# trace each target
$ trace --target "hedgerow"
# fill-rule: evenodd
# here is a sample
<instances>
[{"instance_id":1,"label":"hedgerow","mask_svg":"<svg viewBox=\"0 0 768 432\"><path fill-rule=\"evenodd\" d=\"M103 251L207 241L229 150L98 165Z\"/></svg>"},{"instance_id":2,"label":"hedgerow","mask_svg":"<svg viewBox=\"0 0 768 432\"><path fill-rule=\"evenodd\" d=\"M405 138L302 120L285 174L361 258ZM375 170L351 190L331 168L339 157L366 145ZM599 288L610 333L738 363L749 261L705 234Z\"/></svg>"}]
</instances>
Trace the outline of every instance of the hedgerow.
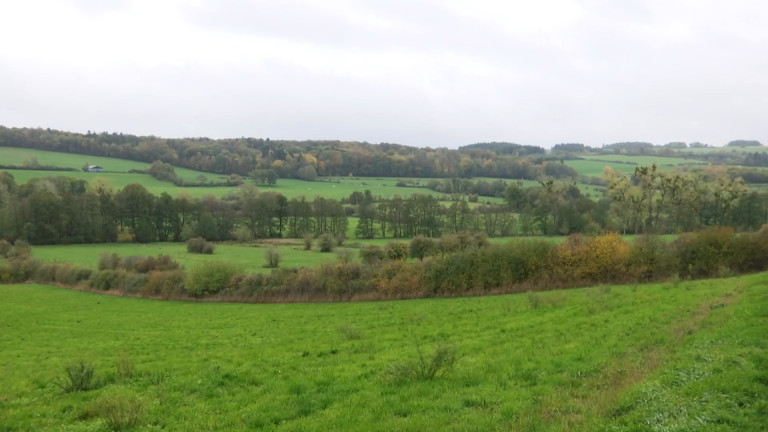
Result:
<instances>
[{"instance_id":1,"label":"hedgerow","mask_svg":"<svg viewBox=\"0 0 768 432\"><path fill-rule=\"evenodd\" d=\"M105 254L99 262L100 271L64 263L41 263L30 256L22 243L18 254L8 253L11 258L0 262L0 282L11 283L31 280L103 291L165 299L204 298L238 301L327 301L365 299L385 299L469 295L573 287L606 283L634 283L672 279L676 280L728 275L768 270L768 226L755 233L735 233L729 228L709 228L700 232L683 234L670 243L653 236L643 236L630 243L613 233L589 237L576 235L559 244L543 240L521 240L495 245L467 236L455 236L435 241L436 255L413 253L419 260L405 261L409 246L405 243L392 243L384 247L369 247L361 250L361 261L346 259L312 268L290 269L275 269L269 274L244 274L241 267L222 261L207 261L189 271L182 270L169 256L121 258Z\"/></svg>"}]
</instances>

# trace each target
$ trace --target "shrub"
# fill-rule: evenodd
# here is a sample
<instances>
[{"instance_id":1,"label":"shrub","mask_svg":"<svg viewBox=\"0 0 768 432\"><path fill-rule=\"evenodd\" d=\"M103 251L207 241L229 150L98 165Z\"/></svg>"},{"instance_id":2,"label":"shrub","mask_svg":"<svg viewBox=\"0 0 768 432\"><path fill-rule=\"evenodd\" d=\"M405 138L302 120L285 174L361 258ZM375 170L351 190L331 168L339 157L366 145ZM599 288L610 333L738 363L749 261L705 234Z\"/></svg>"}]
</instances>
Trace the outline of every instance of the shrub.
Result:
<instances>
[{"instance_id":1,"label":"shrub","mask_svg":"<svg viewBox=\"0 0 768 432\"><path fill-rule=\"evenodd\" d=\"M425 257L433 254L436 248L436 245L434 240L428 237L421 235L419 235L412 238L409 245L409 253L411 258L417 258L421 261Z\"/></svg>"},{"instance_id":2,"label":"shrub","mask_svg":"<svg viewBox=\"0 0 768 432\"><path fill-rule=\"evenodd\" d=\"M121 259L117 253L103 252L100 255L98 265L98 270L115 270L119 267Z\"/></svg>"},{"instance_id":3,"label":"shrub","mask_svg":"<svg viewBox=\"0 0 768 432\"><path fill-rule=\"evenodd\" d=\"M647 281L652 280L669 275L674 267L674 257L669 253L666 245L662 239L654 235L645 235L636 239L630 247L627 259L627 268L629 275L641 281Z\"/></svg>"},{"instance_id":4,"label":"shrub","mask_svg":"<svg viewBox=\"0 0 768 432\"><path fill-rule=\"evenodd\" d=\"M335 241L332 235L325 233L327 234L322 234L319 238L319 247L321 252L331 252L335 246Z\"/></svg>"},{"instance_id":5,"label":"shrub","mask_svg":"<svg viewBox=\"0 0 768 432\"><path fill-rule=\"evenodd\" d=\"M194 268L187 274L186 281L186 289L189 294L199 297L214 294L224 289L229 287L231 278L241 272L241 268L234 264L223 261L204 261L202 264Z\"/></svg>"},{"instance_id":6,"label":"shrub","mask_svg":"<svg viewBox=\"0 0 768 432\"><path fill-rule=\"evenodd\" d=\"M265 252L265 268L278 268L281 260L281 255L279 251L274 247L268 247Z\"/></svg>"},{"instance_id":7,"label":"shrub","mask_svg":"<svg viewBox=\"0 0 768 432\"><path fill-rule=\"evenodd\" d=\"M185 273L181 270L168 270L166 271L153 271L149 273L145 282L140 288L140 293L144 296L159 296L166 299L182 295L185 293Z\"/></svg>"},{"instance_id":8,"label":"shrub","mask_svg":"<svg viewBox=\"0 0 768 432\"><path fill-rule=\"evenodd\" d=\"M93 277L94 272L91 268L74 266L68 263L57 265L55 271L53 280L58 283L63 285L74 286L83 281L87 281Z\"/></svg>"},{"instance_id":9,"label":"shrub","mask_svg":"<svg viewBox=\"0 0 768 432\"><path fill-rule=\"evenodd\" d=\"M722 269L730 264L734 237L732 228L711 227L696 233L686 233L679 236L670 246L677 260L679 274L684 277L704 277L717 276Z\"/></svg>"},{"instance_id":10,"label":"shrub","mask_svg":"<svg viewBox=\"0 0 768 432\"><path fill-rule=\"evenodd\" d=\"M16 257L10 261L10 272L9 276L10 282L25 282L31 280L41 265L41 264L38 260L27 255L23 255Z\"/></svg>"},{"instance_id":11,"label":"shrub","mask_svg":"<svg viewBox=\"0 0 768 432\"><path fill-rule=\"evenodd\" d=\"M13 246L7 254L7 258L25 258L31 256L31 249L30 245L26 242L22 240L16 240Z\"/></svg>"},{"instance_id":12,"label":"shrub","mask_svg":"<svg viewBox=\"0 0 768 432\"><path fill-rule=\"evenodd\" d=\"M59 266L59 264L55 263L42 263L35 273L34 278L36 281L46 283L55 281L55 276Z\"/></svg>"},{"instance_id":13,"label":"shrub","mask_svg":"<svg viewBox=\"0 0 768 432\"><path fill-rule=\"evenodd\" d=\"M191 238L187 241L187 253L209 254L213 254L215 247L215 245L201 237L197 237Z\"/></svg>"},{"instance_id":14,"label":"shrub","mask_svg":"<svg viewBox=\"0 0 768 432\"><path fill-rule=\"evenodd\" d=\"M376 246L370 245L372 246L366 246L360 249L359 254L362 261L367 264L375 264L385 259L386 259L386 254L383 248Z\"/></svg>"},{"instance_id":15,"label":"shrub","mask_svg":"<svg viewBox=\"0 0 768 432\"><path fill-rule=\"evenodd\" d=\"M311 250L312 248L313 237L311 233L305 233L303 237L303 242L304 250Z\"/></svg>"},{"instance_id":16,"label":"shrub","mask_svg":"<svg viewBox=\"0 0 768 432\"><path fill-rule=\"evenodd\" d=\"M7 258L12 248L12 245L7 241L3 239L0 239L0 258Z\"/></svg>"},{"instance_id":17,"label":"shrub","mask_svg":"<svg viewBox=\"0 0 768 432\"><path fill-rule=\"evenodd\" d=\"M136 273L126 273L124 277L121 280L121 286L119 287L124 294L136 294L140 292L142 288L148 280L148 275L144 274Z\"/></svg>"},{"instance_id":18,"label":"shrub","mask_svg":"<svg viewBox=\"0 0 768 432\"><path fill-rule=\"evenodd\" d=\"M115 364L116 376L122 380L126 380L132 378L134 373L134 361L127 353L123 352L115 358Z\"/></svg>"},{"instance_id":19,"label":"shrub","mask_svg":"<svg viewBox=\"0 0 768 432\"><path fill-rule=\"evenodd\" d=\"M391 242L386 245L384 249L386 257L391 260L396 260L403 261L408 258L408 244L401 242Z\"/></svg>"},{"instance_id":20,"label":"shrub","mask_svg":"<svg viewBox=\"0 0 768 432\"><path fill-rule=\"evenodd\" d=\"M124 389L116 388L108 391L100 396L89 405L86 412L82 417L97 417L103 419L110 430L117 431L121 431L135 428L141 424L144 408L141 399L137 396Z\"/></svg>"},{"instance_id":21,"label":"shrub","mask_svg":"<svg viewBox=\"0 0 768 432\"><path fill-rule=\"evenodd\" d=\"M441 345L437 346L431 355L426 355L418 344L416 346L416 357L414 360L397 364L389 370L392 377L396 379L418 379L422 380L433 379L446 376L452 371L459 357L458 352L452 345Z\"/></svg>"},{"instance_id":22,"label":"shrub","mask_svg":"<svg viewBox=\"0 0 768 432\"><path fill-rule=\"evenodd\" d=\"M86 391L98 388L100 384L95 376L95 371L92 364L82 361L68 365L65 369L65 377L56 383L63 391L69 393L79 391Z\"/></svg>"},{"instance_id":23,"label":"shrub","mask_svg":"<svg viewBox=\"0 0 768 432\"><path fill-rule=\"evenodd\" d=\"M121 279L126 273L114 270L101 270L94 273L89 281L89 285L91 288L106 291L118 288L121 284Z\"/></svg>"},{"instance_id":24,"label":"shrub","mask_svg":"<svg viewBox=\"0 0 768 432\"><path fill-rule=\"evenodd\" d=\"M345 250L341 250L337 251L337 257L339 262L344 263L349 263L353 261L353 252L347 249L343 249Z\"/></svg>"}]
</instances>

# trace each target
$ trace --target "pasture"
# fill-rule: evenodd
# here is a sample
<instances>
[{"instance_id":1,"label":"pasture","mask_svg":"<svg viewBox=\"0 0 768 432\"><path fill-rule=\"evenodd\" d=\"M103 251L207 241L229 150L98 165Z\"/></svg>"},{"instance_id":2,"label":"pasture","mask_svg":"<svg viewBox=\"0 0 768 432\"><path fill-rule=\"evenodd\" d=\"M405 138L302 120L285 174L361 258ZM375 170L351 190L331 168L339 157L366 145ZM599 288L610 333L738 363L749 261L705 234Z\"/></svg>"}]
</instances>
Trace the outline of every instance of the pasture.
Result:
<instances>
[{"instance_id":1,"label":"pasture","mask_svg":"<svg viewBox=\"0 0 768 432\"><path fill-rule=\"evenodd\" d=\"M732 279L633 286L605 286L582 289L489 297L358 303L264 305L165 302L105 296L38 285L0 285L0 363L5 366L0 377L0 423L3 431L214 430L351 430L508 430L517 431L608 430L763 430L768 413L768 358L765 321L768 316L768 274L758 274ZM92 390L66 392L65 367L75 364L93 367Z\"/></svg>"},{"instance_id":2,"label":"pasture","mask_svg":"<svg viewBox=\"0 0 768 432\"><path fill-rule=\"evenodd\" d=\"M105 252L118 254L122 257L133 256L155 256L161 254L169 255L174 260L186 268L192 268L206 260L217 260L230 262L243 268L246 272L257 273L268 273L271 269L264 268L266 251L271 246L263 243L258 245L217 243L213 255L192 254L187 252L185 243L152 243L148 244L126 243L106 244L48 245L38 245L33 247L33 256L43 262L67 262L84 267L97 268L100 255ZM337 260L337 253L319 253L315 240L314 250L304 251L301 240L294 240L286 243L277 243L272 246L280 253L281 259L280 268L289 268L312 267ZM334 252L349 251L356 260L358 255L356 248L336 248Z\"/></svg>"}]
</instances>

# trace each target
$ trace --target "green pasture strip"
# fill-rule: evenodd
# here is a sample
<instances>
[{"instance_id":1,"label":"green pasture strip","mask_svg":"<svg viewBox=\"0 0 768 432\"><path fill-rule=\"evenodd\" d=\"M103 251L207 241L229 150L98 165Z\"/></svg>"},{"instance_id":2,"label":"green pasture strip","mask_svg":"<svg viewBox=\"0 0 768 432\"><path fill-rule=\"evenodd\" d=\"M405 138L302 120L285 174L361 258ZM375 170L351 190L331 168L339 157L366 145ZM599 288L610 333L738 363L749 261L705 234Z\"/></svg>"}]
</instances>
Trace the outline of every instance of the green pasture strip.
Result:
<instances>
[{"instance_id":1,"label":"green pasture strip","mask_svg":"<svg viewBox=\"0 0 768 432\"><path fill-rule=\"evenodd\" d=\"M183 193L195 198L211 195L218 197L237 192L237 187L178 187L171 183L158 180L147 174L117 172L119 173L58 172L34 170L5 170L12 174L17 184L25 183L34 178L41 178L63 176L84 180L90 183L97 177L106 178L118 190L123 189L127 184L136 183L143 185L153 195L158 196L165 192L174 198ZM227 177L213 177L213 174L209 174L207 179L216 181L220 180L225 181Z\"/></svg>"},{"instance_id":2,"label":"green pasture strip","mask_svg":"<svg viewBox=\"0 0 768 432\"><path fill-rule=\"evenodd\" d=\"M604 174L604 168L607 166L615 171L627 174L633 174L635 169L636 165L606 161L584 160L568 160L564 163L575 170L580 176L587 177L592 177L603 178Z\"/></svg>"},{"instance_id":3,"label":"green pasture strip","mask_svg":"<svg viewBox=\"0 0 768 432\"><path fill-rule=\"evenodd\" d=\"M135 430L273 430L383 430L738 430L757 431L764 427L766 379L766 273L730 279L635 286L607 286L575 290L486 297L362 303L262 305L166 302L106 296L32 284L0 286L0 364L6 365L0 377L0 422L5 430L105 431L122 425L107 422L118 413L134 413ZM93 390L65 393L56 383L63 383L65 366L80 362L92 365L100 385ZM457 353L458 359L447 374L429 380L404 373L422 357L430 361L436 351ZM670 413L680 416L680 407L689 407L689 428L655 428L645 422ZM644 385L653 390L657 380L670 379L666 394L644 393ZM698 375L691 361L714 367L711 374ZM132 364L131 374L120 373L117 364ZM628 385L623 373L636 377L637 386ZM697 416L717 409L723 416ZM709 344L709 351L691 350Z\"/></svg>"},{"instance_id":4,"label":"green pasture strip","mask_svg":"<svg viewBox=\"0 0 768 432\"><path fill-rule=\"evenodd\" d=\"M638 166L649 166L655 163L659 169L671 169L680 165L701 164L708 165L707 163L698 160L694 160L684 157L673 157L650 155L646 156L615 154L606 154L602 155L591 155L583 157L586 160L609 162L623 162L629 164L634 164Z\"/></svg>"},{"instance_id":5,"label":"green pasture strip","mask_svg":"<svg viewBox=\"0 0 768 432\"><path fill-rule=\"evenodd\" d=\"M687 153L695 155L697 154L738 153L745 153L768 152L768 146L746 146L742 147L721 147L699 148L691 148L674 150L679 154L683 154Z\"/></svg>"},{"instance_id":6,"label":"green pasture strip","mask_svg":"<svg viewBox=\"0 0 768 432\"><path fill-rule=\"evenodd\" d=\"M161 254L167 254L185 268L190 269L207 260L217 260L230 262L243 267L246 272L265 273L271 271L262 266L266 263L265 254L270 245L266 244L254 245L217 243L213 255L187 253L185 243L151 243L147 244L127 243L113 243L109 244L47 245L33 246L33 256L43 262L67 262L78 265L97 269L100 255L104 253L115 253L122 257L131 256L155 256ZM319 253L316 240L312 250L304 251L300 240L296 240L294 244L283 244L271 245L281 254L280 268L289 268L313 267L324 263L335 262L338 258L336 253ZM353 258L357 258L357 249L352 249ZM335 248L339 251L347 248Z\"/></svg>"},{"instance_id":7,"label":"green pasture strip","mask_svg":"<svg viewBox=\"0 0 768 432\"><path fill-rule=\"evenodd\" d=\"M0 160L5 164L21 165L31 157L35 157L40 165L75 168L80 171L84 165L98 165L108 172L126 173L131 170L144 170L149 168L149 163L116 158L87 155L12 147L0 147ZM179 167L174 167L175 172L179 178L189 181L199 181L197 177L204 174L209 180L220 175ZM64 175L71 173L44 171L53 175ZM103 175L98 173L86 173L92 175L96 174Z\"/></svg>"},{"instance_id":8,"label":"green pasture strip","mask_svg":"<svg viewBox=\"0 0 768 432\"><path fill-rule=\"evenodd\" d=\"M762 431L768 423L768 308L768 291L765 276L752 276L741 278L725 279L718 282L734 290L733 294L701 306L703 313L711 316L700 324L689 324L679 329L689 336L680 342L680 346L669 355L665 366L625 394L613 409L606 430L638 431L681 431L685 430L716 431Z\"/></svg>"}]
</instances>

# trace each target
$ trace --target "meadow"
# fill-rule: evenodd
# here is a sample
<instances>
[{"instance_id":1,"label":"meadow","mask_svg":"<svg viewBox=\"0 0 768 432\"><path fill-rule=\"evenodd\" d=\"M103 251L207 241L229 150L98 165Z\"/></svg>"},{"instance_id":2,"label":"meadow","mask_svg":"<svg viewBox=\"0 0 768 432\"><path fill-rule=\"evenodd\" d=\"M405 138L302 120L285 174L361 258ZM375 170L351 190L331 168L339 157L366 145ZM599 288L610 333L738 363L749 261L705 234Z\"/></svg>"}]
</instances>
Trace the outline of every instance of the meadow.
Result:
<instances>
[{"instance_id":1,"label":"meadow","mask_svg":"<svg viewBox=\"0 0 768 432\"><path fill-rule=\"evenodd\" d=\"M488 297L357 303L264 305L168 302L104 296L39 285L0 285L0 363L6 366L0 376L0 431L212 430L341 430L358 430L667 431L761 431L768 420L768 342L765 337L768 314L768 273L736 278L633 286L613 286ZM93 367L92 389L74 392L64 370L69 364Z\"/></svg>"},{"instance_id":2,"label":"meadow","mask_svg":"<svg viewBox=\"0 0 768 432\"><path fill-rule=\"evenodd\" d=\"M266 251L271 247L275 248L281 256L280 268L291 268L312 267L338 260L337 252L348 251L355 260L358 256L358 248L335 248L335 253L323 253L318 251L318 246L314 245L313 250L305 251L301 239L292 241L276 243L272 245L266 243L256 244L241 244L217 243L213 255L187 253L186 243L152 243L148 244L126 243L58 245L36 245L32 251L33 256L43 262L67 262L77 265L96 269L101 253L115 253L122 257L133 256L154 256L162 254L168 255L187 269L192 268L207 260L215 260L224 261L238 265L245 271L251 273L268 273L271 269L264 268Z\"/></svg>"}]
</instances>

